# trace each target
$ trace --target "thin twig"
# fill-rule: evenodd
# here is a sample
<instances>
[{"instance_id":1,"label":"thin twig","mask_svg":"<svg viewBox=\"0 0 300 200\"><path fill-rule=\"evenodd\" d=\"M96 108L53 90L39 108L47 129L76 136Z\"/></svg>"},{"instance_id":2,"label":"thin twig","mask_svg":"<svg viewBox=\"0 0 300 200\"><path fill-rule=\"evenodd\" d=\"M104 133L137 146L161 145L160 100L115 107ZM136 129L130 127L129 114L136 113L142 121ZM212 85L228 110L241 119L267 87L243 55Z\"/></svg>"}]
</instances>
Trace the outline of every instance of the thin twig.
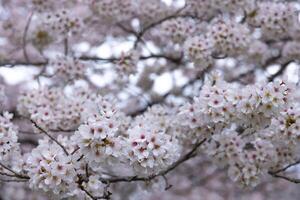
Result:
<instances>
[{"instance_id":1,"label":"thin twig","mask_svg":"<svg viewBox=\"0 0 300 200\"><path fill-rule=\"evenodd\" d=\"M278 170L274 171L270 172L276 174L277 174L281 172L285 171L289 168L296 165L300 164L300 160L297 161L286 166Z\"/></svg>"},{"instance_id":2,"label":"thin twig","mask_svg":"<svg viewBox=\"0 0 300 200\"><path fill-rule=\"evenodd\" d=\"M17 176L13 174L3 173L5 172L0 172L0 175L5 176L11 177L15 177Z\"/></svg>"},{"instance_id":3,"label":"thin twig","mask_svg":"<svg viewBox=\"0 0 300 200\"><path fill-rule=\"evenodd\" d=\"M64 55L67 56L68 55L69 43L68 45L68 40L67 36L64 40Z\"/></svg>"},{"instance_id":4,"label":"thin twig","mask_svg":"<svg viewBox=\"0 0 300 200\"><path fill-rule=\"evenodd\" d=\"M172 186L173 185L169 184L169 182L166 176L164 175L162 176L165 182L165 191L169 190Z\"/></svg>"},{"instance_id":5,"label":"thin twig","mask_svg":"<svg viewBox=\"0 0 300 200\"><path fill-rule=\"evenodd\" d=\"M69 154L65 147L57 140L46 131L41 127L33 120L29 120L34 124L35 127L39 129L39 130L45 134L52 140L61 147L67 156L69 155Z\"/></svg>"},{"instance_id":6,"label":"thin twig","mask_svg":"<svg viewBox=\"0 0 300 200\"><path fill-rule=\"evenodd\" d=\"M180 12L185 9L185 6L178 10L173 14L165 17L159 20L152 23L151 23L145 27L137 34L136 35L136 40L134 44L134 48L136 48L138 43L141 41L144 34L151 29L159 25L164 22L175 18L182 17L188 17L195 18L195 16L185 15L179 15Z\"/></svg>"},{"instance_id":7,"label":"thin twig","mask_svg":"<svg viewBox=\"0 0 300 200\"><path fill-rule=\"evenodd\" d=\"M289 64L293 62L293 60L289 60L291 61L287 61L286 63L282 64L280 68L275 74L271 75L268 79L269 82L271 82L277 77L284 73L284 71L285 71Z\"/></svg>"},{"instance_id":8,"label":"thin twig","mask_svg":"<svg viewBox=\"0 0 300 200\"><path fill-rule=\"evenodd\" d=\"M18 66L43 66L47 65L49 61L47 60L43 62L36 62L16 61L4 61L0 62L0 66L3 67L8 67L10 68ZM140 59L141 60L156 59L154 58L158 59L160 58L165 59L176 64L180 64L182 60L183 56L177 57L168 56L167 54L152 54L148 56L141 56ZM106 58L97 57L89 56L82 56L78 59L85 61L96 61L96 62L100 61L111 62L111 63L119 61L121 58L116 57Z\"/></svg>"},{"instance_id":9,"label":"thin twig","mask_svg":"<svg viewBox=\"0 0 300 200\"><path fill-rule=\"evenodd\" d=\"M269 173L270 175L276 178L280 178L290 182L297 183L297 184L300 183L300 179L293 178L278 174L277 174L270 172Z\"/></svg>"},{"instance_id":10,"label":"thin twig","mask_svg":"<svg viewBox=\"0 0 300 200\"><path fill-rule=\"evenodd\" d=\"M24 30L23 39L23 54L26 61L28 64L30 61L29 57L28 55L26 45L27 47L27 35L31 21L33 16L33 12L30 13L30 14Z\"/></svg>"},{"instance_id":11,"label":"thin twig","mask_svg":"<svg viewBox=\"0 0 300 200\"><path fill-rule=\"evenodd\" d=\"M0 161L0 166L5 169L9 171L15 175L17 177L23 179L28 179L30 178L26 175L20 174L16 172L12 169L8 167L2 163Z\"/></svg>"},{"instance_id":12,"label":"thin twig","mask_svg":"<svg viewBox=\"0 0 300 200\"><path fill-rule=\"evenodd\" d=\"M27 180L23 179L0 179L0 182L27 182Z\"/></svg>"}]
</instances>

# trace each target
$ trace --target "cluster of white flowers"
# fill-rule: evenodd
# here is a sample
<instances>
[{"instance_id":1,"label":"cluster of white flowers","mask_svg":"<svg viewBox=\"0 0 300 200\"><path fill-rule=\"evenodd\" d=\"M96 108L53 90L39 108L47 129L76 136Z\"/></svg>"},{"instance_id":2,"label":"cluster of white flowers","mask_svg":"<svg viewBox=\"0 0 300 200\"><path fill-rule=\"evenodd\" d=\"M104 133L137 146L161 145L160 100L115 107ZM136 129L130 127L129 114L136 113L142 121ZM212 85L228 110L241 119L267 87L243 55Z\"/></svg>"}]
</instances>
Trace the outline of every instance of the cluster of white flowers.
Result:
<instances>
[{"instance_id":1,"label":"cluster of white flowers","mask_svg":"<svg viewBox=\"0 0 300 200\"><path fill-rule=\"evenodd\" d=\"M56 77L64 81L65 82L73 81L82 78L84 78L86 74L87 66L81 61L80 60L73 57L63 56L59 56L52 60L50 60L49 68L53 68L55 76Z\"/></svg>"},{"instance_id":2,"label":"cluster of white flowers","mask_svg":"<svg viewBox=\"0 0 300 200\"><path fill-rule=\"evenodd\" d=\"M98 97L94 103L90 102L86 104L93 104L87 109L91 111L86 112L90 116L86 116L87 121L79 127L73 138L75 142L80 148L80 153L83 154L86 161L94 171L99 171L103 167L105 163L111 164L120 156L121 152L121 140L119 136L119 130L122 125L123 120L122 119L123 115L118 110L109 100L101 97Z\"/></svg>"},{"instance_id":3,"label":"cluster of white flowers","mask_svg":"<svg viewBox=\"0 0 300 200\"><path fill-rule=\"evenodd\" d=\"M93 95L89 95L86 90L82 88L78 88L74 93L69 96L64 93L61 89L57 88L39 88L41 89L24 92L19 98L18 111L23 116L29 117L33 120L40 126L48 130L72 130L78 127L81 121L81 115L84 110L83 103L88 99L92 99L95 97Z\"/></svg>"},{"instance_id":4,"label":"cluster of white flowers","mask_svg":"<svg viewBox=\"0 0 300 200\"><path fill-rule=\"evenodd\" d=\"M165 107L161 106L153 106L146 111L143 115L136 117L127 131L127 135L125 139L125 144L124 149L125 157L129 160L131 165L133 166L136 173L145 174L154 173L160 170L164 169L170 165L178 159L181 153L181 148L175 134L171 130L171 124L173 113Z\"/></svg>"},{"instance_id":5,"label":"cluster of white flowers","mask_svg":"<svg viewBox=\"0 0 300 200\"><path fill-rule=\"evenodd\" d=\"M34 10L35 10L41 13L46 11L50 11L53 7L53 2L52 2L49 0L31 0L32 5Z\"/></svg>"},{"instance_id":6,"label":"cluster of white flowers","mask_svg":"<svg viewBox=\"0 0 300 200\"><path fill-rule=\"evenodd\" d=\"M52 44L55 44L56 41L60 41L70 36L78 36L82 31L84 26L83 22L85 18L91 14L91 11L85 7L87 2L84 3L79 0L74 0L68 1L64 0L60 0L59 4L56 4L56 1L50 0L31 0L33 16L30 22L28 37L33 45L40 51ZM84 7L88 14L85 14L78 9L78 7Z\"/></svg>"},{"instance_id":7,"label":"cluster of white flowers","mask_svg":"<svg viewBox=\"0 0 300 200\"><path fill-rule=\"evenodd\" d=\"M117 63L116 66L117 70L123 75L127 76L131 74L133 74L137 72L137 64L139 60L140 56L140 52L136 51L137 50L133 50L125 53L122 53L121 58Z\"/></svg>"},{"instance_id":8,"label":"cluster of white flowers","mask_svg":"<svg viewBox=\"0 0 300 200\"><path fill-rule=\"evenodd\" d=\"M203 35L199 36L195 36L186 40L184 47L184 51L186 55L191 61L195 63L196 66L201 68L201 70L203 70L209 66L213 61L212 56L214 48L213 46L213 42L211 38Z\"/></svg>"},{"instance_id":9,"label":"cluster of white flowers","mask_svg":"<svg viewBox=\"0 0 300 200\"><path fill-rule=\"evenodd\" d=\"M204 19L211 19L218 11L225 12L233 13L239 11L243 11L248 12L254 9L255 5L255 3L254 5L255 0L200 0L202 1L196 0L187 0L186 3L186 12L188 13Z\"/></svg>"},{"instance_id":10,"label":"cluster of white flowers","mask_svg":"<svg viewBox=\"0 0 300 200\"><path fill-rule=\"evenodd\" d=\"M45 14L43 22L49 27L52 32L56 34L56 36L62 37L64 38L71 35L75 35L80 33L83 28L83 21L68 10L62 10L51 13Z\"/></svg>"},{"instance_id":11,"label":"cluster of white flowers","mask_svg":"<svg viewBox=\"0 0 300 200\"><path fill-rule=\"evenodd\" d=\"M129 137L127 140L127 148L126 146L127 156L130 160L130 164L133 166L137 173L143 173L145 174L154 173L169 166L173 163L179 158L180 154L180 148L177 140L173 137L169 135L164 131L158 130L156 126L152 126L145 123L133 127L128 130Z\"/></svg>"},{"instance_id":12,"label":"cluster of white flowers","mask_svg":"<svg viewBox=\"0 0 300 200\"><path fill-rule=\"evenodd\" d=\"M211 0L204 0L200 1L196 0L186 0L186 8L185 12L188 14L199 17L205 19L210 19L217 11L213 5Z\"/></svg>"},{"instance_id":13,"label":"cluster of white flowers","mask_svg":"<svg viewBox=\"0 0 300 200\"><path fill-rule=\"evenodd\" d=\"M115 22L126 21L132 19L137 11L138 8L135 0L125 0L121 1L115 0L103 0L99 1L95 1L91 6L97 15L98 16L107 20L111 22Z\"/></svg>"},{"instance_id":14,"label":"cluster of white flowers","mask_svg":"<svg viewBox=\"0 0 300 200\"><path fill-rule=\"evenodd\" d=\"M11 122L13 115L7 112L3 112L3 116L0 116L0 161L1 163L11 167L12 168L17 171L21 171L22 160L19 143L18 142L18 130L16 126ZM10 172L0 166L0 172L2 171L3 172L10 173Z\"/></svg>"},{"instance_id":15,"label":"cluster of white flowers","mask_svg":"<svg viewBox=\"0 0 300 200\"><path fill-rule=\"evenodd\" d=\"M171 14L174 9L171 8L166 5L163 1L159 0L146 1L142 0L136 0L138 8L137 13L139 19L142 23L142 24L146 25L161 19Z\"/></svg>"},{"instance_id":16,"label":"cluster of white flowers","mask_svg":"<svg viewBox=\"0 0 300 200\"><path fill-rule=\"evenodd\" d=\"M29 36L31 41L32 41L32 44L40 50L41 50L49 45L53 42L55 37L55 33L53 32L49 26L42 22L42 23L39 22L38 24L34 24L34 26L31 31Z\"/></svg>"},{"instance_id":17,"label":"cluster of white flowers","mask_svg":"<svg viewBox=\"0 0 300 200\"><path fill-rule=\"evenodd\" d=\"M175 113L166 106L157 105L153 105L155 106L150 107L143 115L139 116L138 115L132 123L132 126L139 126L143 124L148 121L149 122L151 121L153 127L156 127L157 130L166 132L170 127L171 129L171 123L173 119Z\"/></svg>"},{"instance_id":18,"label":"cluster of white flowers","mask_svg":"<svg viewBox=\"0 0 300 200\"><path fill-rule=\"evenodd\" d=\"M289 36L289 32L291 31L291 27L299 26L298 19L296 13L296 7L292 3L282 2L275 2L269 1L267 2L262 2L258 4L258 8L249 14L248 20L250 24L256 27L260 27L262 34L264 38L274 40Z\"/></svg>"},{"instance_id":19,"label":"cluster of white flowers","mask_svg":"<svg viewBox=\"0 0 300 200\"><path fill-rule=\"evenodd\" d=\"M253 141L247 143L247 140L244 140L240 134L235 131L231 130L224 130L221 134L213 136L213 145L215 145L216 151L210 152L212 157L217 163L225 165L229 164L228 174L233 181L237 181L241 183L245 186L256 186L259 182L259 177L265 173L267 173L269 168L277 161L277 155L273 145L270 141L264 140L259 138ZM229 159L232 162L228 162Z\"/></svg>"},{"instance_id":20,"label":"cluster of white flowers","mask_svg":"<svg viewBox=\"0 0 300 200\"><path fill-rule=\"evenodd\" d=\"M188 18L175 18L177 19L173 19L166 21L162 24L162 28L161 33L162 34L168 37L175 43L180 43L184 42L187 36L192 35L193 35L196 30L196 23L194 19Z\"/></svg>"},{"instance_id":21,"label":"cluster of white flowers","mask_svg":"<svg viewBox=\"0 0 300 200\"><path fill-rule=\"evenodd\" d=\"M106 167L119 162L130 164L133 168L133 172L143 175L156 172L167 167L177 160L180 155L180 147L176 138L167 133L168 122L166 119L167 113L163 114L158 111L165 111L160 107L150 109L142 116L136 118L130 126L124 114L117 109L107 98L102 97L98 97L95 103L87 102L88 116L86 116L86 123L81 125L72 139L79 148L79 155L84 155L83 158L93 171L103 171ZM149 126L149 120L154 122Z\"/></svg>"},{"instance_id":22,"label":"cluster of white flowers","mask_svg":"<svg viewBox=\"0 0 300 200\"><path fill-rule=\"evenodd\" d=\"M294 99L295 92L292 85L282 81L278 81L266 84L257 84L241 88L240 86L226 83L217 75L212 75L212 78L204 85L199 97L195 98L194 103L183 106L178 117L179 123L184 126L190 127L192 133L197 130L199 138L204 136L209 139L205 146L206 152L216 160L224 165L230 165L230 170L231 178L245 185L256 185L260 175L265 173L269 170L277 169L285 165L290 163L296 159L295 151L296 145L299 141L295 140L298 136L299 109L296 108L298 104ZM283 130L278 129L280 123ZM243 89L243 93L238 92ZM202 133L204 129L207 133Z\"/></svg>"},{"instance_id":23,"label":"cluster of white flowers","mask_svg":"<svg viewBox=\"0 0 300 200\"><path fill-rule=\"evenodd\" d=\"M41 189L45 191L50 191L56 194L66 195L76 187L76 172L73 161L71 156L67 156L61 147L56 144L50 142L46 140L42 140L38 146L34 149L32 151L28 157L25 168L30 178L29 182L31 188Z\"/></svg>"},{"instance_id":24,"label":"cluster of white flowers","mask_svg":"<svg viewBox=\"0 0 300 200\"><path fill-rule=\"evenodd\" d=\"M260 0L72 0L31 0L26 8L24 2L17 0L6 1L1 7L0 24L1 65L11 67L24 65L30 67L47 63L28 87L40 87L23 92L22 86L13 86L17 92L10 91L0 84L0 105L4 104L7 95L12 98L18 96L18 105L13 101L6 103L6 108L13 110L17 107L17 118L5 111L0 117L0 179L9 182L28 181L30 188L57 195L52 198L97 199L106 198L109 190L118 190L117 182L140 182L132 185L142 191L168 184L165 175L189 159L203 152L216 164L226 169L230 178L243 186L256 186L264 175L269 174L276 176L275 172L299 162L300 126L300 91L296 90L297 85L282 81L249 83L264 77L257 74L261 69L269 71L272 64L282 64L280 70L268 79L277 78L289 63L300 60L300 29L299 18L300 2ZM218 73L206 74L213 67L221 68L229 80L248 84L228 83ZM11 120L19 124L33 124L33 131L24 129L18 142L18 128ZM160 81L168 79L172 88L165 94L160 95ZM45 138L38 142L30 137L31 132L44 134ZM24 192L29 188L12 186L11 189ZM140 198L141 193L128 194L128 198ZM104 76L105 80L88 81L99 76ZM192 102L179 104L196 95ZM117 55L123 49L127 49L132 44L132 49ZM92 85L92 91L79 85ZM186 165L202 162L203 157ZM106 52L110 57L102 57ZM64 55L57 50L64 50ZM162 102L166 105L155 105Z\"/></svg>"},{"instance_id":25,"label":"cluster of white flowers","mask_svg":"<svg viewBox=\"0 0 300 200\"><path fill-rule=\"evenodd\" d=\"M93 194L93 195L98 197L103 196L104 190L104 185L100 180L100 179L99 175L91 175L89 178L88 182L83 184L83 185L87 190L88 191Z\"/></svg>"},{"instance_id":26,"label":"cluster of white flowers","mask_svg":"<svg viewBox=\"0 0 300 200\"><path fill-rule=\"evenodd\" d=\"M218 20L211 24L208 29L208 32L199 36L194 36L187 39L185 43L185 49L184 51L188 58L197 65L200 65L201 69L204 69L210 65L213 61L213 56L217 56L221 55L232 56L240 55L245 52L249 45L251 40L251 35L249 30L246 25L243 25L232 21L224 20Z\"/></svg>"},{"instance_id":27,"label":"cluster of white flowers","mask_svg":"<svg viewBox=\"0 0 300 200\"><path fill-rule=\"evenodd\" d=\"M229 12L233 13L242 10L246 12L248 12L254 9L255 4L255 0L213 0L211 1L210 1L212 5L216 7L216 9L220 10L224 12Z\"/></svg>"},{"instance_id":28,"label":"cluster of white flowers","mask_svg":"<svg viewBox=\"0 0 300 200\"><path fill-rule=\"evenodd\" d=\"M218 54L228 55L229 56L238 55L240 54L247 49L249 44L250 44L251 38L250 32L247 26L245 25L240 24L230 20L231 21L225 20L218 20L218 21L212 24L210 28L208 28L208 36L212 37L214 48L214 52Z\"/></svg>"}]
</instances>

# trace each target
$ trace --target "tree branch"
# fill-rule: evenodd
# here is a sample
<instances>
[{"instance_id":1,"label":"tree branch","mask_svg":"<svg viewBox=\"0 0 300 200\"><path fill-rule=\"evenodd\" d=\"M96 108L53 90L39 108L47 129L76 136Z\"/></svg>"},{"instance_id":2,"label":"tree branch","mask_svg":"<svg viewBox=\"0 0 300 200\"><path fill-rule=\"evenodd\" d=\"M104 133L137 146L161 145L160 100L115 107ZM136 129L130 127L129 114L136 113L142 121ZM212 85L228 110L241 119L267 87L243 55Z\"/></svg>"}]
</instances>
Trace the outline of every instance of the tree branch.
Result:
<instances>
[{"instance_id":1,"label":"tree branch","mask_svg":"<svg viewBox=\"0 0 300 200\"><path fill-rule=\"evenodd\" d=\"M14 174L15 177L22 179L29 179L31 178L26 175L20 174L16 172L2 163L0 161L0 166L5 169Z\"/></svg>"},{"instance_id":2,"label":"tree branch","mask_svg":"<svg viewBox=\"0 0 300 200\"><path fill-rule=\"evenodd\" d=\"M22 65L27 66L40 66L47 65L48 63L48 61L42 62L35 62L17 61L2 61L1 63L0 61L0 66L12 68L13 67ZM160 58L165 59L176 64L180 64L182 60L183 56L177 57L167 56L169 55L163 54L152 54L148 56L141 56L140 59L141 60L156 59L154 58L158 59ZM105 58L89 56L82 56L78 59L85 61L99 61L112 62L116 62L122 59L117 57Z\"/></svg>"},{"instance_id":3,"label":"tree branch","mask_svg":"<svg viewBox=\"0 0 300 200\"><path fill-rule=\"evenodd\" d=\"M284 179L284 180L298 184L300 183L300 179L293 178L282 175L277 174L275 173L269 172L270 175L276 178Z\"/></svg>"},{"instance_id":4,"label":"tree branch","mask_svg":"<svg viewBox=\"0 0 300 200\"><path fill-rule=\"evenodd\" d=\"M297 183L297 184L300 183L300 179L293 178L278 174L285 171L289 168L296 165L300 164L300 160L299 160L286 166L278 170L274 171L270 171L267 173L276 178L280 178L290 182Z\"/></svg>"},{"instance_id":5,"label":"tree branch","mask_svg":"<svg viewBox=\"0 0 300 200\"><path fill-rule=\"evenodd\" d=\"M46 131L37 124L34 120L30 120L37 129L38 129L46 135L57 144L63 149L64 153L68 156L69 154L65 147L58 141Z\"/></svg>"},{"instance_id":6,"label":"tree branch","mask_svg":"<svg viewBox=\"0 0 300 200\"><path fill-rule=\"evenodd\" d=\"M285 62L287 63L282 64L279 70L274 74L269 77L268 76L268 81L271 82L277 77L284 73L284 72L290 63L294 62L294 60L290 60L290 61Z\"/></svg>"},{"instance_id":7,"label":"tree branch","mask_svg":"<svg viewBox=\"0 0 300 200\"><path fill-rule=\"evenodd\" d=\"M24 57L28 64L30 62L26 47L27 45L27 35L31 21L33 16L33 12L31 13L30 14L28 20L26 24L23 36L23 53Z\"/></svg>"}]
</instances>

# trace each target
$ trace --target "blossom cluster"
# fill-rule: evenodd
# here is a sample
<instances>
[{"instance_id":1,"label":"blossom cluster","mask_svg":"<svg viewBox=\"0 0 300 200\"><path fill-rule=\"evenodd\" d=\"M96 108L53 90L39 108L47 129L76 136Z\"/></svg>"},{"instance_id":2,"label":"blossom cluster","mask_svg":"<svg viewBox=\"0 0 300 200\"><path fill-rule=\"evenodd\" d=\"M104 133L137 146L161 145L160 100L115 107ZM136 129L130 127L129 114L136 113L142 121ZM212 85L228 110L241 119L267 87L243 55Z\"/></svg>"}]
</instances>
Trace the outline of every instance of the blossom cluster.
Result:
<instances>
[{"instance_id":1,"label":"blossom cluster","mask_svg":"<svg viewBox=\"0 0 300 200\"><path fill-rule=\"evenodd\" d=\"M129 136L127 140L127 146L128 156L131 164L135 169L137 173L144 173L149 174L166 168L176 161L180 155L180 147L177 140L173 137L158 129L155 129L155 126L151 126L143 124L141 124L131 128L128 132ZM143 168L144 170L139 169Z\"/></svg>"},{"instance_id":2,"label":"blossom cluster","mask_svg":"<svg viewBox=\"0 0 300 200\"><path fill-rule=\"evenodd\" d=\"M171 39L174 43L183 43L188 35L193 35L196 30L196 24L195 20L188 18L178 18L176 19L172 19L167 21L162 24L162 29L161 34L165 35Z\"/></svg>"},{"instance_id":3,"label":"blossom cluster","mask_svg":"<svg viewBox=\"0 0 300 200\"><path fill-rule=\"evenodd\" d=\"M99 96L95 102L87 102L87 104L90 104L85 112L85 113L89 114L85 117L87 119L85 124L80 125L77 131L72 139L80 148L79 152L84 155L84 158L91 168L95 171L99 171L104 165L106 163L110 164L114 162L117 158L121 156L121 148L122 142L119 131L121 130L124 115L118 111L116 107L110 103L107 99L100 97Z\"/></svg>"},{"instance_id":4,"label":"blossom cluster","mask_svg":"<svg viewBox=\"0 0 300 200\"><path fill-rule=\"evenodd\" d=\"M208 28L208 36L212 37L213 43L215 49L215 53L220 54L231 56L236 55L243 53L250 43L251 39L250 31L246 25L241 25L243 24L236 23L233 21L220 20L212 24L210 28Z\"/></svg>"},{"instance_id":5,"label":"blossom cluster","mask_svg":"<svg viewBox=\"0 0 300 200\"><path fill-rule=\"evenodd\" d=\"M83 104L87 99L94 99L93 95L88 94L88 91L82 88L78 88L74 93L70 95L66 95L62 89L58 88L40 88L40 89L23 92L23 94L19 97L18 112L22 115L29 118L34 121L47 130L71 130L76 129L79 125L81 121L81 114L84 109Z\"/></svg>"},{"instance_id":6,"label":"blossom cluster","mask_svg":"<svg viewBox=\"0 0 300 200\"><path fill-rule=\"evenodd\" d=\"M274 40L290 36L294 32L293 28L299 26L299 22L296 14L297 10L293 3L281 2L275 2L269 1L267 2L261 2L258 6L253 12L249 14L249 24L256 27L260 27L262 34L264 38Z\"/></svg>"},{"instance_id":7,"label":"blossom cluster","mask_svg":"<svg viewBox=\"0 0 300 200\"><path fill-rule=\"evenodd\" d=\"M188 58L194 62L194 64L202 70L206 69L209 65L213 63L213 57L212 59L213 49L213 43L211 38L204 35L200 36L195 36L191 38L188 38L186 42L185 43L185 53Z\"/></svg>"},{"instance_id":8,"label":"blossom cluster","mask_svg":"<svg viewBox=\"0 0 300 200\"><path fill-rule=\"evenodd\" d=\"M7 112L5 112L2 117L1 115L0 118L0 162L12 168L17 171L20 171L22 168L22 159L20 149L20 145L18 141L18 129L11 121L13 115ZM0 166L0 172L10 173L10 172Z\"/></svg>"},{"instance_id":9,"label":"blossom cluster","mask_svg":"<svg viewBox=\"0 0 300 200\"><path fill-rule=\"evenodd\" d=\"M244 87L224 82L218 75L213 75L210 81L206 82L201 91L199 97L195 98L193 104L188 104L182 107L178 119L181 125L188 127L192 130L195 130L199 137L210 138L206 144L206 151L216 162L229 167L229 173L232 179L240 182L244 185L256 185L261 175L265 174L270 170L276 170L296 160L297 158L296 150L298 141L298 133L299 113L298 104L294 97L295 92L292 85L283 81L276 81L268 84L258 83L254 85ZM204 129L207 133L202 133ZM242 89L243 93L238 92Z\"/></svg>"},{"instance_id":10,"label":"blossom cluster","mask_svg":"<svg viewBox=\"0 0 300 200\"><path fill-rule=\"evenodd\" d=\"M113 23L127 21L132 19L137 16L144 24L148 24L157 20L161 19L171 13L171 9L162 1L158 0L147 1L139 0L126 0L122 1L114 0L104 0L100 1L96 1L92 2L91 6L91 10L99 17L108 22Z\"/></svg>"},{"instance_id":11,"label":"blossom cluster","mask_svg":"<svg viewBox=\"0 0 300 200\"><path fill-rule=\"evenodd\" d=\"M211 19L219 11L227 13L232 13L240 11L243 11L248 12L253 10L255 6L255 1L253 0L204 0L200 1L196 0L187 0L186 3L186 8L187 6L186 12L204 19Z\"/></svg>"},{"instance_id":12,"label":"blossom cluster","mask_svg":"<svg viewBox=\"0 0 300 200\"><path fill-rule=\"evenodd\" d=\"M78 34L82 29L83 27L83 23L81 19L74 16L66 10L61 10L63 11L58 11L57 13L49 14L46 16L50 27L51 25L52 30L66 37L66 36L74 34Z\"/></svg>"},{"instance_id":13,"label":"blossom cluster","mask_svg":"<svg viewBox=\"0 0 300 200\"><path fill-rule=\"evenodd\" d=\"M149 110L147 113L152 113L138 118L131 124L125 125L129 122L126 119L125 115L106 99L102 97L98 97L96 105L96 113L95 111L90 114L86 123L81 125L75 134L73 139L80 149L79 152L84 155L84 158L94 171L104 170L100 168L118 162L128 163L133 167L133 171L141 174L154 173L167 167L178 159L180 152L180 147L178 141L171 135L166 132L166 128L158 121L150 126L147 123L151 115L153 116L156 109Z\"/></svg>"},{"instance_id":14,"label":"blossom cluster","mask_svg":"<svg viewBox=\"0 0 300 200\"><path fill-rule=\"evenodd\" d=\"M52 2L48 0L44 1L45 0L32 0L31 2L34 10L35 10L42 13L43 12L51 10L53 5L53 2Z\"/></svg>"},{"instance_id":15,"label":"blossom cluster","mask_svg":"<svg viewBox=\"0 0 300 200\"><path fill-rule=\"evenodd\" d=\"M204 69L209 66L212 62L214 56L224 55L229 56L233 56L240 55L247 50L248 46L251 41L251 35L249 30L247 26L232 21L222 20L217 20L216 22L212 23L208 29L208 32L202 35L198 36L194 36L186 39L184 52L189 59L197 65L200 65L201 69Z\"/></svg>"},{"instance_id":16,"label":"blossom cluster","mask_svg":"<svg viewBox=\"0 0 300 200\"><path fill-rule=\"evenodd\" d=\"M64 81L65 82L73 81L82 78L84 78L86 73L87 67L86 65L79 60L72 57L62 56L60 57L55 58L57 59L50 60L50 62L49 67L53 69L54 71L55 77Z\"/></svg>"},{"instance_id":17,"label":"blossom cluster","mask_svg":"<svg viewBox=\"0 0 300 200\"><path fill-rule=\"evenodd\" d=\"M57 11L53 11L43 12L38 15L39 20L33 22L33 26L30 31L33 33L30 36L30 37L34 45L41 49L47 46L55 41L60 41L69 37L79 34L83 30L84 24L81 16L76 17L75 13L69 10L65 9L62 10L58 9Z\"/></svg>"},{"instance_id":18,"label":"blossom cluster","mask_svg":"<svg viewBox=\"0 0 300 200\"><path fill-rule=\"evenodd\" d=\"M25 168L30 178L29 182L31 187L34 188L41 189L45 191L50 191L56 194L66 195L70 191L76 187L76 172L73 161L71 156L66 155L62 148L61 148L56 144L52 143L47 140L42 140L38 146L34 149L32 151L28 157Z\"/></svg>"},{"instance_id":19,"label":"blossom cluster","mask_svg":"<svg viewBox=\"0 0 300 200\"><path fill-rule=\"evenodd\" d=\"M186 172L189 167L200 170L212 162L226 170L232 180L243 186L256 186L266 174L281 178L276 171L282 173L291 166L299 163L300 123L299 84L292 84L285 80L276 80L284 73L290 73L300 58L299 1L263 0L70 0L32 0L28 2L16 0L5 0L0 7L0 65L4 67L0 72L0 111L0 181L9 182L0 185L1 192L9 191L5 199L14 199L13 190L25 193L30 189L53 195L53 199L108 199L111 191L117 191L125 185L128 196L118 199L141 199L142 193L170 187L167 178L181 178L181 171L189 179ZM6 75L16 68L36 73L28 83L11 85ZM204 181L195 176L190 181L194 185ZM213 67L220 69L225 76L210 71ZM29 182L21 187L10 182ZM177 170L173 177L167 173ZM277 72L272 71L280 64ZM289 74L295 80L296 74ZM36 197L28 195L27 199Z\"/></svg>"},{"instance_id":20,"label":"blossom cluster","mask_svg":"<svg viewBox=\"0 0 300 200\"><path fill-rule=\"evenodd\" d=\"M134 51L125 52L127 53L122 53L121 58L116 64L116 67L119 72L124 76L125 74L125 77L131 74L135 74L137 72L137 68L136 66L138 62L140 57L140 53L138 51L132 50Z\"/></svg>"},{"instance_id":21,"label":"blossom cluster","mask_svg":"<svg viewBox=\"0 0 300 200\"><path fill-rule=\"evenodd\" d=\"M95 13L100 17L108 21L113 22L127 21L133 18L137 10L137 3L133 0L126 0L122 1L112 0L103 0L101 1L95 1L91 6Z\"/></svg>"},{"instance_id":22,"label":"blossom cluster","mask_svg":"<svg viewBox=\"0 0 300 200\"><path fill-rule=\"evenodd\" d=\"M147 25L151 24L151 23L161 19L171 14L173 9L167 6L164 1L156 0L148 1L138 0L137 3L138 8L137 15L142 23L142 24Z\"/></svg>"}]
</instances>

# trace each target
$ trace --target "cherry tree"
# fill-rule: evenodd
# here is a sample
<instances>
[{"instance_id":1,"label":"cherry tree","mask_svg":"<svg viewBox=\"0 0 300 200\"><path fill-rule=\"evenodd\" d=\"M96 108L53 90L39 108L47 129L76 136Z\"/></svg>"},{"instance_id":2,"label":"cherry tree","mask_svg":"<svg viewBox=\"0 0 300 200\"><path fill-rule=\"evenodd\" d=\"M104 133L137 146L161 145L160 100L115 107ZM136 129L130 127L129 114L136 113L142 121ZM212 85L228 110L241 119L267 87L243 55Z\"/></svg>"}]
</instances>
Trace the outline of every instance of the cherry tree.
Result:
<instances>
[{"instance_id":1,"label":"cherry tree","mask_svg":"<svg viewBox=\"0 0 300 200\"><path fill-rule=\"evenodd\" d=\"M84 200L113 199L200 199L239 199L243 197L249 199L282 199L281 189L292 195L287 198L295 199L300 195L296 187L300 182L298 166L300 162L300 99L299 78L300 40L299 1L261 0L46 0L0 0L0 73L1 77L0 92L1 111L0 120L0 199L80 199Z\"/></svg>"}]
</instances>

